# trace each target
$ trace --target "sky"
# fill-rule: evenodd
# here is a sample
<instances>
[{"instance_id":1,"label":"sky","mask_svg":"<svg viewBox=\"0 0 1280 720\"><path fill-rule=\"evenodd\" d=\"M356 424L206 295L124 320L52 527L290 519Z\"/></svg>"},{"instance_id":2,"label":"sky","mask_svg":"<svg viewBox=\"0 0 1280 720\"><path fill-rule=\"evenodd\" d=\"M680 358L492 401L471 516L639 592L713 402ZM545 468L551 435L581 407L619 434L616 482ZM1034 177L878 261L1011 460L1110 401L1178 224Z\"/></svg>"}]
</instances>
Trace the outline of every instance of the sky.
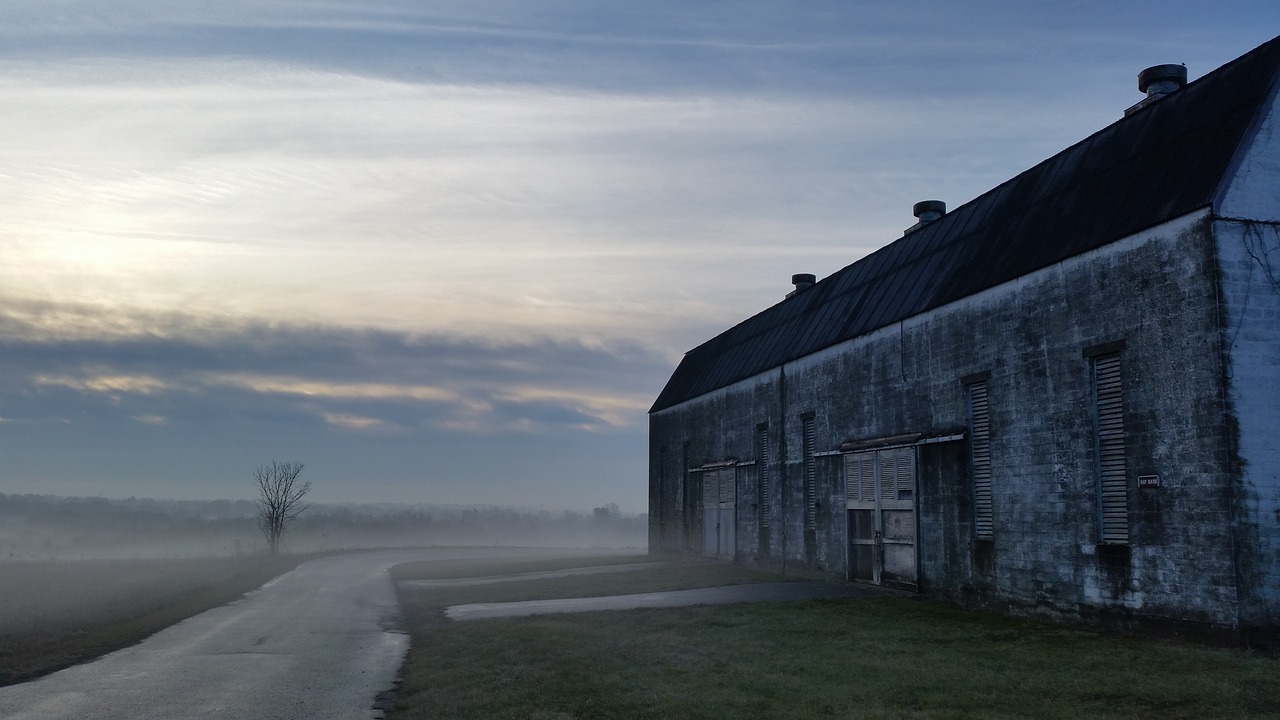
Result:
<instances>
[{"instance_id":1,"label":"sky","mask_svg":"<svg viewBox=\"0 0 1280 720\"><path fill-rule=\"evenodd\" d=\"M580 511L613 502L629 513L647 509L647 410L684 352L784 297L792 273L830 274L902 235L916 200L942 199L953 209L1120 118L1138 99L1136 73L1151 64L1185 63L1193 80L1280 33L1280 2L942 2L606 0L274 0L0 0L0 467L0 492L189 499L253 498L252 470L273 459L304 462L314 501L479 504Z\"/></svg>"}]
</instances>

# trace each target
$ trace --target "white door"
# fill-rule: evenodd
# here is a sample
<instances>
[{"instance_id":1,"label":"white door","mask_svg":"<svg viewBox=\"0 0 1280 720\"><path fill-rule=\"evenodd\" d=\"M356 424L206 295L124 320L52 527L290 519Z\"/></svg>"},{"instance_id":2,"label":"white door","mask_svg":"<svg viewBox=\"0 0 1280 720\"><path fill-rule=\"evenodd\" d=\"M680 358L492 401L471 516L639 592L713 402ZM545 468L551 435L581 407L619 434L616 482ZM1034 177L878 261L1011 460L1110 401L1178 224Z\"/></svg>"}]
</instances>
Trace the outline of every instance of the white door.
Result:
<instances>
[{"instance_id":1,"label":"white door","mask_svg":"<svg viewBox=\"0 0 1280 720\"><path fill-rule=\"evenodd\" d=\"M845 458L845 468L849 537L849 577L854 580L915 588L917 583L916 510L916 447L906 447L847 454Z\"/></svg>"},{"instance_id":2,"label":"white door","mask_svg":"<svg viewBox=\"0 0 1280 720\"><path fill-rule=\"evenodd\" d=\"M730 466L706 471L703 475L703 518L704 554L722 559L731 559L735 556L736 494L736 467Z\"/></svg>"}]
</instances>

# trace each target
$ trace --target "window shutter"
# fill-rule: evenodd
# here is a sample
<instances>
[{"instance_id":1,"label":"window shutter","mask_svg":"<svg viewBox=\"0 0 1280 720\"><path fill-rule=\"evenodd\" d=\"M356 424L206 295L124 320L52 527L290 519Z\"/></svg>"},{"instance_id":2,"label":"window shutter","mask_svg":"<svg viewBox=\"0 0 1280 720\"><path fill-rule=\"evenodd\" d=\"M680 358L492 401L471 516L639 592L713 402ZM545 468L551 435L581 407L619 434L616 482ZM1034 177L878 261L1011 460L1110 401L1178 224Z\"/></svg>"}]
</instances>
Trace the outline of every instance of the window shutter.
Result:
<instances>
[{"instance_id":1,"label":"window shutter","mask_svg":"<svg viewBox=\"0 0 1280 720\"><path fill-rule=\"evenodd\" d=\"M731 466L723 468L719 470L719 501L722 503L734 503L736 498L736 468Z\"/></svg>"},{"instance_id":2,"label":"window shutter","mask_svg":"<svg viewBox=\"0 0 1280 720\"><path fill-rule=\"evenodd\" d=\"M880 501L912 500L914 493L915 475L914 448L905 447L889 450L878 451L880 478ZM868 500L871 496L870 487L868 487Z\"/></svg>"},{"instance_id":3,"label":"window shutter","mask_svg":"<svg viewBox=\"0 0 1280 720\"><path fill-rule=\"evenodd\" d=\"M845 455L846 489L846 502L861 503L870 503L875 501L875 479L877 452L861 452Z\"/></svg>"},{"instance_id":4,"label":"window shutter","mask_svg":"<svg viewBox=\"0 0 1280 720\"><path fill-rule=\"evenodd\" d=\"M1110 354L1093 358L1093 374L1095 399L1096 443L1099 489L1100 537L1102 543L1126 544L1129 540L1128 487L1125 463L1125 446L1120 359L1118 354Z\"/></svg>"},{"instance_id":5,"label":"window shutter","mask_svg":"<svg viewBox=\"0 0 1280 720\"><path fill-rule=\"evenodd\" d=\"M864 477L863 470L863 465L860 454L846 454L844 458L844 462L846 486L846 502L852 503L864 501L863 490Z\"/></svg>"},{"instance_id":6,"label":"window shutter","mask_svg":"<svg viewBox=\"0 0 1280 720\"><path fill-rule=\"evenodd\" d=\"M910 500L914 498L915 482L915 463L916 449L908 447L897 450L898 460L895 476L897 488L897 500Z\"/></svg>"},{"instance_id":7,"label":"window shutter","mask_svg":"<svg viewBox=\"0 0 1280 720\"><path fill-rule=\"evenodd\" d=\"M914 469L911 465L911 455L910 448L904 448L897 450L885 450L879 451L879 461L881 461L881 500L911 500L911 491L915 490Z\"/></svg>"},{"instance_id":8,"label":"window shutter","mask_svg":"<svg viewBox=\"0 0 1280 720\"><path fill-rule=\"evenodd\" d=\"M987 539L993 538L993 496L991 482L990 436L988 397L986 381L969 384L969 398L972 478L973 490L973 510L975 533L976 537Z\"/></svg>"},{"instance_id":9,"label":"window shutter","mask_svg":"<svg viewBox=\"0 0 1280 720\"><path fill-rule=\"evenodd\" d=\"M666 447L661 447L659 451L658 474L658 489L656 507L658 525L662 529L664 522L664 506L667 496L668 475L667 462L667 451Z\"/></svg>"},{"instance_id":10,"label":"window shutter","mask_svg":"<svg viewBox=\"0 0 1280 720\"><path fill-rule=\"evenodd\" d=\"M860 454L861 478L861 500L865 502L874 502L875 498L875 460L876 456L873 452Z\"/></svg>"},{"instance_id":11,"label":"window shutter","mask_svg":"<svg viewBox=\"0 0 1280 720\"><path fill-rule=\"evenodd\" d=\"M771 497L770 478L769 435L767 427L759 427L758 432L758 463L759 495L758 499L759 507L759 523L762 528L769 528L769 509Z\"/></svg>"},{"instance_id":12,"label":"window shutter","mask_svg":"<svg viewBox=\"0 0 1280 720\"><path fill-rule=\"evenodd\" d=\"M804 519L806 529L816 529L816 499L815 428L814 418L810 416L803 419L803 456L804 464L803 491L805 508Z\"/></svg>"}]
</instances>

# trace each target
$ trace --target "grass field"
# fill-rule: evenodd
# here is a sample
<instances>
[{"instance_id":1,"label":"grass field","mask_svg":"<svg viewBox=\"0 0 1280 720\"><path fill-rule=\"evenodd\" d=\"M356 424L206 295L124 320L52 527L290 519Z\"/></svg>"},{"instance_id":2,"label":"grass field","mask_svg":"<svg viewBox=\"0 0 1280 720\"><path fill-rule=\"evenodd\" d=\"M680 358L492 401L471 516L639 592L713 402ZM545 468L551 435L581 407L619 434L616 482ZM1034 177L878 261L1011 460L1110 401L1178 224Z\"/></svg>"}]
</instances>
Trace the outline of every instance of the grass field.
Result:
<instances>
[{"instance_id":1,"label":"grass field","mask_svg":"<svg viewBox=\"0 0 1280 720\"><path fill-rule=\"evenodd\" d=\"M1280 661L1239 652L1111 636L961 610L931 602L900 597L751 604L540 616L453 623L442 616L448 604L583 596L760 581L762 574L722 564L701 563L609 575L569 577L470 587L399 588L412 645L393 718L717 718L1219 718L1280 717ZM451 572L460 577L496 574L495 567L457 567L429 571L436 579ZM504 572L605 563L597 557L536 566L507 565ZM426 576L426 568L398 568L400 579Z\"/></svg>"},{"instance_id":2,"label":"grass field","mask_svg":"<svg viewBox=\"0 0 1280 720\"><path fill-rule=\"evenodd\" d=\"M0 685L6 685L31 679L135 643L173 623L225 603L295 567L302 557L258 557L149 560L22 562L0 562Z\"/></svg>"}]
</instances>

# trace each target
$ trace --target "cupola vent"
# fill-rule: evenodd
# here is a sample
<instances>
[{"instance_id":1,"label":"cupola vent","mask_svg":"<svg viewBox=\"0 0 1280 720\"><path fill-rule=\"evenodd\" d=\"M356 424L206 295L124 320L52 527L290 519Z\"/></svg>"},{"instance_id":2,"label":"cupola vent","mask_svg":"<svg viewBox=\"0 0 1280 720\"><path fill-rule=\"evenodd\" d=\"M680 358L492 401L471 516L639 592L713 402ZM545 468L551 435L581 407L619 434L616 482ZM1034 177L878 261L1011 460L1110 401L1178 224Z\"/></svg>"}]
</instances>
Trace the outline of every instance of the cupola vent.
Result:
<instances>
[{"instance_id":1,"label":"cupola vent","mask_svg":"<svg viewBox=\"0 0 1280 720\"><path fill-rule=\"evenodd\" d=\"M1187 70L1185 65L1175 64L1163 64L1146 68L1138 74L1138 89L1146 94L1146 98L1127 109L1125 115L1129 115L1184 87L1187 83Z\"/></svg>"},{"instance_id":2,"label":"cupola vent","mask_svg":"<svg viewBox=\"0 0 1280 720\"><path fill-rule=\"evenodd\" d=\"M912 211L918 222L904 231L904 235L912 232L941 218L946 212L946 205L944 201L938 200L924 200L914 204Z\"/></svg>"},{"instance_id":3,"label":"cupola vent","mask_svg":"<svg viewBox=\"0 0 1280 720\"><path fill-rule=\"evenodd\" d=\"M789 298L813 286L816 282L816 275L809 273L792 274L791 281L795 289L785 296Z\"/></svg>"}]
</instances>

